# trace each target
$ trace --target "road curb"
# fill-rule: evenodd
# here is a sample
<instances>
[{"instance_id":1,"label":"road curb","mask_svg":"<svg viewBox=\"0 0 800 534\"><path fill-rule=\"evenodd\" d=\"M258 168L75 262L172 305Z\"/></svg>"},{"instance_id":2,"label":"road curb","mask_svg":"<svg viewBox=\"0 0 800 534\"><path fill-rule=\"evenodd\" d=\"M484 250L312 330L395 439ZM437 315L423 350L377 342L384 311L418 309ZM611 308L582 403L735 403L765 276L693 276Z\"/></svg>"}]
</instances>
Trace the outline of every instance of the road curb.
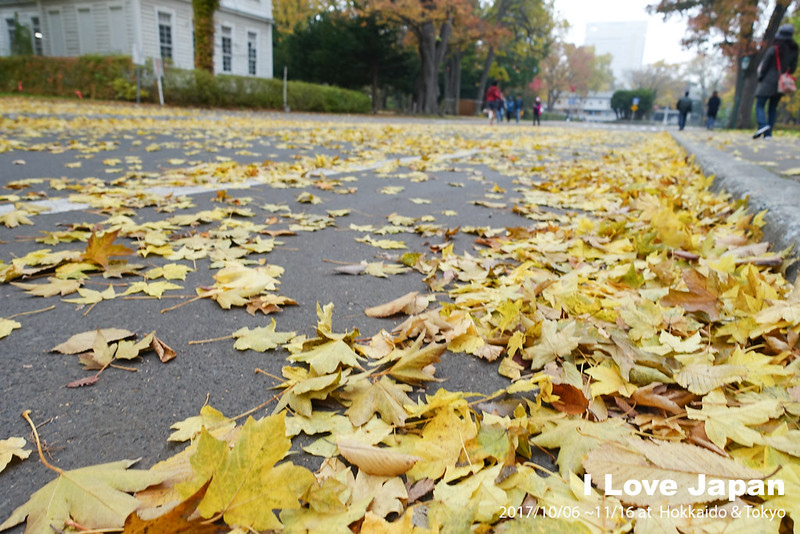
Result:
<instances>
[{"instance_id":1,"label":"road curb","mask_svg":"<svg viewBox=\"0 0 800 534\"><path fill-rule=\"evenodd\" d=\"M772 244L772 250L776 251L791 247L795 258L800 250L800 182L784 179L757 165L749 162L738 160L725 152L689 141L686 137L678 133L670 133L678 144L692 156L705 174L716 176L710 190L717 192L727 192L737 199L748 198L748 210L754 214L766 210L764 233L764 238ZM796 261L787 271L787 278L793 281L797 277L800 266Z\"/></svg>"}]
</instances>

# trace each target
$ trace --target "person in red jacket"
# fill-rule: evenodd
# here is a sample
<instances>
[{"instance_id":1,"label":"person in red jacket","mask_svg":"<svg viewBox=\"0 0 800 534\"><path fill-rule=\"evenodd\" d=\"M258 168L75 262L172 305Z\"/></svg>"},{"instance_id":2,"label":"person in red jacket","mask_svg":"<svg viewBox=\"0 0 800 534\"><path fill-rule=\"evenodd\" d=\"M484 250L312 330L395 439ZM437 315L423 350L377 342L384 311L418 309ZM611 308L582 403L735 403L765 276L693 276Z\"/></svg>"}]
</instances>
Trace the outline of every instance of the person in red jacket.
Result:
<instances>
[{"instance_id":1,"label":"person in red jacket","mask_svg":"<svg viewBox=\"0 0 800 534\"><path fill-rule=\"evenodd\" d=\"M490 125L494 123L494 117L498 114L502 97L498 85L497 81L493 81L486 93L486 104L489 111Z\"/></svg>"}]
</instances>

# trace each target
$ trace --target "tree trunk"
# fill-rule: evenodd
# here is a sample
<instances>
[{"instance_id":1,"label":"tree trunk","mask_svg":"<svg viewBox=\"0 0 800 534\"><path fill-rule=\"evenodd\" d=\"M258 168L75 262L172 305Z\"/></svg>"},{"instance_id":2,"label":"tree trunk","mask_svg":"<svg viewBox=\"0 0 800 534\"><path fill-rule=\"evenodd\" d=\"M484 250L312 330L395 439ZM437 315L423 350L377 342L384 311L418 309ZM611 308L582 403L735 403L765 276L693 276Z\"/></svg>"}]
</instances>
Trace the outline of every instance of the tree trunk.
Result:
<instances>
[{"instance_id":1,"label":"tree trunk","mask_svg":"<svg viewBox=\"0 0 800 534\"><path fill-rule=\"evenodd\" d=\"M477 100L476 110L476 114L480 114L483 107L483 103L491 65L494 60L496 52L494 45L490 45L484 65L483 71L479 80ZM496 21L497 20L499 24L503 19L510 5L510 0L502 0L498 8Z\"/></svg>"},{"instance_id":2,"label":"tree trunk","mask_svg":"<svg viewBox=\"0 0 800 534\"><path fill-rule=\"evenodd\" d=\"M461 62L462 50L453 50L447 60L445 68L445 73L444 110L446 114L454 115L458 115L459 111L460 84L461 70Z\"/></svg>"},{"instance_id":3,"label":"tree trunk","mask_svg":"<svg viewBox=\"0 0 800 534\"><path fill-rule=\"evenodd\" d=\"M547 97L546 108L548 112L552 112L556 101L560 98L561 94L561 90L549 90Z\"/></svg>"},{"instance_id":4,"label":"tree trunk","mask_svg":"<svg viewBox=\"0 0 800 534\"><path fill-rule=\"evenodd\" d=\"M372 65L371 70L371 86L372 108L372 112L377 113L379 106L379 84L378 65Z\"/></svg>"},{"instance_id":5,"label":"tree trunk","mask_svg":"<svg viewBox=\"0 0 800 534\"><path fill-rule=\"evenodd\" d=\"M437 37L433 21L427 21L421 27L418 35L421 64L421 72L420 111L426 114L436 114L440 113L438 102L439 91L438 80L439 69L444 59L452 25L452 20L448 20L443 24Z\"/></svg>"},{"instance_id":6,"label":"tree trunk","mask_svg":"<svg viewBox=\"0 0 800 534\"><path fill-rule=\"evenodd\" d=\"M480 114L483 108L485 94L489 76L490 68L495 56L495 47L491 45L487 53L487 57L484 63L484 67L479 81L476 107L475 114Z\"/></svg>"},{"instance_id":7,"label":"tree trunk","mask_svg":"<svg viewBox=\"0 0 800 534\"><path fill-rule=\"evenodd\" d=\"M744 78L739 97L739 107L737 116L735 120L735 128L748 129L752 128L752 113L755 96L755 92L758 84L757 77L757 61L751 61L750 65L742 74ZM754 59L758 58L760 60L762 54L758 54Z\"/></svg>"},{"instance_id":8,"label":"tree trunk","mask_svg":"<svg viewBox=\"0 0 800 534\"><path fill-rule=\"evenodd\" d=\"M766 50L763 48L756 53L751 55L751 60L747 69L742 72L743 80L740 92L739 87L735 88L739 94L735 95L734 100L739 102L739 107L734 127L748 129L752 127L752 111L756 88L758 84L757 75L757 68ZM762 42L770 47L792 0L778 0L771 13L769 22L765 30ZM743 32L743 37L751 42L753 33L752 28L746 28ZM737 70L741 70L741 62L738 63Z\"/></svg>"}]
</instances>

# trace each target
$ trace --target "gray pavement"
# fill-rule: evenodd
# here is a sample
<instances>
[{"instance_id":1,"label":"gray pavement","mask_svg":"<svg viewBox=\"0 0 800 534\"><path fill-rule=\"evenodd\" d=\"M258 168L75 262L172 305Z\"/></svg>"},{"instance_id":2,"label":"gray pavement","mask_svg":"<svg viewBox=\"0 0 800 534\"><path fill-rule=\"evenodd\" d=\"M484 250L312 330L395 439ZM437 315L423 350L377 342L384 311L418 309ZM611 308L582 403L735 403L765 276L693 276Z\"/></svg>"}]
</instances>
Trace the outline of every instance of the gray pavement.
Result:
<instances>
[{"instance_id":1,"label":"gray pavement","mask_svg":"<svg viewBox=\"0 0 800 534\"><path fill-rule=\"evenodd\" d=\"M208 298L162 314L162 310L187 301L196 288L214 283L208 260L197 261L185 281L174 281L185 288L162 299L115 298L91 308L28 295L10 284L0 284L0 317L14 317L22 326L0 341L0 439L31 434L20 413L30 409L52 463L64 469L140 456L143 468L181 451L183 445L166 442L171 424L197 414L205 402L233 417L273 397L276 381L253 370L259 368L280 376L285 354L234 350L232 339L196 344L190 342L227 336L243 326L259 327L276 318L278 329L314 336L315 304L334 303L334 331L358 328L363 336L391 329L404 318L370 319L362 311L414 290L428 291L419 273L411 272L386 279L335 274L332 262L374 261L397 254L354 241L368 232L352 229L366 226L383 227L392 212L415 219L415 224L439 225L439 232L373 236L404 241L409 251L427 252L444 242L443 231L460 227L453 240L456 252L473 251L475 235L462 232L466 226L502 229L531 223L514 211L518 176L537 177L537 167L578 158L598 158L616 146L632 146L661 129L648 127L614 129L620 135L609 135L602 125L549 125L534 131L530 125L504 124L492 130L479 120L431 121L408 119L179 111L178 121L126 106L92 110L93 118L84 122L79 105L56 117L57 107L42 106L25 114L43 118L35 124L13 121L23 113L0 99L0 170L0 215L10 212L15 199L59 200L57 209L34 216L34 226L0 227L0 261L7 262L48 246L35 240L52 231L87 231L112 215L130 217L137 223L162 224L176 214L240 207L254 210L254 218L230 216L226 232L246 220L261 225L276 219L266 230L287 230L292 224L322 221L323 229L276 237L275 249L254 258L285 269L278 292L299 302L272 316L250 315L241 308L223 311ZM799 241L800 217L790 209L800 185L728 156L690 133L675 136L708 172L717 174L717 185L749 199L754 210L769 209L770 236L781 246ZM95 386L68 390L66 383L88 376L75 358L49 351L75 333L114 326L144 334L153 331L179 353L176 359L164 365L151 354L130 365L136 372L108 368ZM446 389L489 393L508 385L492 364L470 356L446 354L436 372ZM54 475L34 455L26 461L14 461L0 476L0 522ZM86 207L68 186L87 188L123 179L146 190L174 186L174 194L151 206L141 194L142 207ZM244 165L257 162L272 172L269 182L228 181L220 166L214 182L202 183L204 165L225 165L227 158ZM114 283L120 293L127 280L93 277L85 287L102 290ZM217 231L219 221L182 228L185 236ZM568 139L583 130L599 141L571 147ZM158 256L129 259L150 268L169 263ZM83 250L85 243L71 242L51 247L57 250ZM298 195L308 191L323 201L319 204L299 202ZM295 460L314 467L318 459L298 456ZM267 205L284 205L288 211L271 212ZM334 210L350 210L348 215L329 216ZM169 211L187 203L194 205L186 210Z\"/></svg>"}]
</instances>

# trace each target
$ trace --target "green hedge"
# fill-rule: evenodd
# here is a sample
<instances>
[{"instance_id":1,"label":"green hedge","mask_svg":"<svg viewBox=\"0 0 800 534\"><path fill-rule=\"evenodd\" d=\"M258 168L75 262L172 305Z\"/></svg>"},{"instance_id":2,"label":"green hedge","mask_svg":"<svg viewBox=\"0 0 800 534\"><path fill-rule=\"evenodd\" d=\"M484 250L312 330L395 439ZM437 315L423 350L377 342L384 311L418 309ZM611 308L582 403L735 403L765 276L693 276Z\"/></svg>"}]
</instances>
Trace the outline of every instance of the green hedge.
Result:
<instances>
[{"instance_id":1,"label":"green hedge","mask_svg":"<svg viewBox=\"0 0 800 534\"><path fill-rule=\"evenodd\" d=\"M204 70L185 71L177 69L168 69L164 79L165 102L177 105L279 109L283 107L283 86L281 80L224 75L214 76ZM303 82L290 81L287 90L287 103L291 110L304 111L366 113L371 110L371 103L368 96L360 92Z\"/></svg>"},{"instance_id":2,"label":"green hedge","mask_svg":"<svg viewBox=\"0 0 800 534\"><path fill-rule=\"evenodd\" d=\"M130 99L130 84L126 89L124 81L135 84L135 68L128 56L83 56L75 58L57 58L38 56L14 56L0 59L0 92L16 92L20 81L23 86L23 94L62 96L74 96L77 90L86 98L109 100ZM281 80L222 75L214 76L203 70L189 71L168 67L163 81L165 100L169 105L239 108L281 109L283 105L283 88ZM349 113L368 113L371 109L371 102L366 94L336 87L289 81L287 91L288 105L292 110ZM149 101L157 101L157 89L151 68L147 67L142 77L142 88L149 91Z\"/></svg>"},{"instance_id":3,"label":"green hedge","mask_svg":"<svg viewBox=\"0 0 800 534\"><path fill-rule=\"evenodd\" d=\"M110 100L115 98L116 92L112 85L113 80L120 78L132 78L133 68L130 57L116 56L85 56L65 58L56 58L41 56L26 55L0 58L0 92L16 92L21 81L24 94L59 96L75 96L75 91L80 91L83 97L88 98Z\"/></svg>"}]
</instances>

